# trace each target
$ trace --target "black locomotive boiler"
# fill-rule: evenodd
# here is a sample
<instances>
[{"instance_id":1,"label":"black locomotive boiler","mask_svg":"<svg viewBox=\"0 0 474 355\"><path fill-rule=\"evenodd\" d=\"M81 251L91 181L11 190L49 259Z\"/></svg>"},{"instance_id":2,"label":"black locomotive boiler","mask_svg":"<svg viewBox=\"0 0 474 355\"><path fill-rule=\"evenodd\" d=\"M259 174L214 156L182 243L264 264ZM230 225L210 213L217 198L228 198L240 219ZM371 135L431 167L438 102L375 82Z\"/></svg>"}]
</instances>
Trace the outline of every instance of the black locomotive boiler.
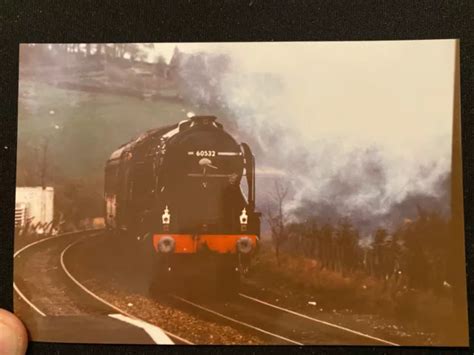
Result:
<instances>
[{"instance_id":1,"label":"black locomotive boiler","mask_svg":"<svg viewBox=\"0 0 474 355\"><path fill-rule=\"evenodd\" d=\"M170 126L150 130L113 152L105 166L105 198L106 224L108 228L118 233L132 238L145 240L153 250L158 275L164 280L180 261L187 260L198 263L198 255L212 255L218 259L218 273L225 282L236 286L242 273L258 246L260 231L260 215L255 208L255 159L248 145L244 143L239 144L213 116L195 116Z\"/></svg>"}]
</instances>

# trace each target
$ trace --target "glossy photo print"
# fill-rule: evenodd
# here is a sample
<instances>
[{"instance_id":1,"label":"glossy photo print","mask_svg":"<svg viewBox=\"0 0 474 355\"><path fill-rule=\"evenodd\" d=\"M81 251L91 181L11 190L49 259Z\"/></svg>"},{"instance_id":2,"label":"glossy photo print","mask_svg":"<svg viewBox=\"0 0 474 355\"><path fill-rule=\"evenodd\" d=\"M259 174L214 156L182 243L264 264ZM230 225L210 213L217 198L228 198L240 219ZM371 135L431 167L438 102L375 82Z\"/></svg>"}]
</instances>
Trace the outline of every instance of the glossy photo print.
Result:
<instances>
[{"instance_id":1,"label":"glossy photo print","mask_svg":"<svg viewBox=\"0 0 474 355\"><path fill-rule=\"evenodd\" d=\"M184 344L428 346L468 346L467 302L463 221L459 71L459 43L455 40L427 40L419 41L222 43L125 43L21 44L20 50L14 268L14 312L25 322L33 341L123 344Z\"/></svg>"}]
</instances>

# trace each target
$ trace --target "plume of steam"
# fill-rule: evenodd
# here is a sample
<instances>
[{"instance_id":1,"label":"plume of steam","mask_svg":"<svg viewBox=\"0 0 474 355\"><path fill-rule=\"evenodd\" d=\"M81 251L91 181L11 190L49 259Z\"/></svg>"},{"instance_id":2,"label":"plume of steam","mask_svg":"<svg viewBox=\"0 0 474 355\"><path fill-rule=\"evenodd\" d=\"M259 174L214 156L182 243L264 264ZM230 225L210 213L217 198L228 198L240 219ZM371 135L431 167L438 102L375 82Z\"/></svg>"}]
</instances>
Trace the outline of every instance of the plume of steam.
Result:
<instances>
[{"instance_id":1,"label":"plume of steam","mask_svg":"<svg viewBox=\"0 0 474 355\"><path fill-rule=\"evenodd\" d=\"M217 47L208 45L209 52L181 53L177 60L180 64L179 75L183 94L198 107L223 112L227 118L233 119L239 130L238 135L251 144L257 159L257 185L258 201L264 202L270 178L286 179L291 186L292 196L286 208L296 216L310 212L329 219L349 216L360 226L370 226L382 223L388 225L404 218L411 218L417 205L444 211L449 204L446 184L440 184L450 176L450 121L448 116L418 131L405 117L405 112L398 107L422 107L421 101L434 97L427 88L430 79L440 72L439 66L433 66L435 73L423 72L425 63L406 71L399 63L411 51L393 44L341 44L331 51L333 57L328 57L327 44L312 46L306 43L276 44L243 44ZM403 92L417 85L425 90L417 92L419 103ZM365 60L357 60L347 55L346 47L358 53ZM327 76L328 61L333 61L333 76ZM367 66L367 50L371 51L373 58ZM392 115L380 115L380 106ZM423 55L431 53L429 43ZM390 60L397 61L398 73ZM395 82L399 82L398 91L394 93ZM324 112L331 112L330 118L324 116ZM445 73L449 72L449 65L445 65ZM443 99L449 102L451 98L447 95Z\"/></svg>"},{"instance_id":2,"label":"plume of steam","mask_svg":"<svg viewBox=\"0 0 474 355\"><path fill-rule=\"evenodd\" d=\"M310 212L318 215L323 219L333 219L348 215L364 230L382 224L389 226L416 215L417 205L447 213L449 204L446 184L442 185L440 181L450 176L450 140L425 139L422 132L418 143L421 149L410 151L414 146L404 147L386 143L383 139L376 139L361 125L360 134L349 134L343 128L340 134L332 132L319 134L312 121L318 120L322 131L326 131L324 118L311 116L317 101L307 101L308 94L298 91L298 83L303 91L309 87L302 82L307 79L300 73L251 71L239 65L237 55L227 53L230 65L214 76L217 80L212 86L213 96L219 97L220 109L225 108L229 116L234 118L240 130L239 134L253 145L257 159L257 179L260 202L265 199L268 179L277 177L286 179L292 186L292 199L287 205L287 210L297 216ZM196 84L199 80L189 78L191 70L181 74L189 81L199 86L195 96L203 105L210 105L209 93L205 94L206 86ZM312 82L316 92L323 83ZM299 104L308 108L305 114ZM351 117L354 122L359 117Z\"/></svg>"}]
</instances>

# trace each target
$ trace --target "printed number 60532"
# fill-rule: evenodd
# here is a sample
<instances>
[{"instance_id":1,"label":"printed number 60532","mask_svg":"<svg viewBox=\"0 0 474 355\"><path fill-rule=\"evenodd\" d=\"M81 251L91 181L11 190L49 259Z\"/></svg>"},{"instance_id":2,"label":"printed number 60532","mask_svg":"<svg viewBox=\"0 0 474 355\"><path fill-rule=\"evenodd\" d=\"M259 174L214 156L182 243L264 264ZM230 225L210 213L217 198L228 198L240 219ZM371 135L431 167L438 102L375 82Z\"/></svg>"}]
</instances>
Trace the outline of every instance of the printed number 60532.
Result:
<instances>
[{"instance_id":1,"label":"printed number 60532","mask_svg":"<svg viewBox=\"0 0 474 355\"><path fill-rule=\"evenodd\" d=\"M201 157L214 157L216 155L216 151L212 150L199 150L201 151L196 151L196 156Z\"/></svg>"}]
</instances>

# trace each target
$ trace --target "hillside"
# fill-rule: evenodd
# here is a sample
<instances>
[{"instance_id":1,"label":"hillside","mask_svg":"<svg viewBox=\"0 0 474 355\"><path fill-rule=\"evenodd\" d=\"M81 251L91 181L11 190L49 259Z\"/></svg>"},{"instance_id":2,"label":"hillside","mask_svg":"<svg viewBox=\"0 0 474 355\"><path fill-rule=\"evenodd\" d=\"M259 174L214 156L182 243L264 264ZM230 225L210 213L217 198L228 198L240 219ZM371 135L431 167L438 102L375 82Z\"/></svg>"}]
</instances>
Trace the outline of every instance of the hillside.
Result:
<instances>
[{"instance_id":1,"label":"hillside","mask_svg":"<svg viewBox=\"0 0 474 355\"><path fill-rule=\"evenodd\" d=\"M48 177L53 180L58 173L66 178L84 177L101 174L104 163L110 153L120 145L146 130L151 128L176 122L185 118L185 114L193 108L178 103L165 101L154 101L150 102L131 97L103 94L61 89L43 83L31 82L22 82L20 88L18 138L18 184L22 183L28 167L23 163L27 154L41 154L40 150L46 139L48 143L48 162L50 166Z\"/></svg>"},{"instance_id":2,"label":"hillside","mask_svg":"<svg viewBox=\"0 0 474 355\"><path fill-rule=\"evenodd\" d=\"M46 170L45 183L56 187L57 206L61 213L78 222L83 218L94 216L101 213L101 206L104 164L109 155L119 146L139 134L148 129L176 122L186 118L186 113L193 108L173 101L162 100L146 101L134 97L61 89L44 83L29 81L21 81L19 91L18 131L17 186L40 185L44 165L43 160L46 156ZM72 203L79 197L87 200Z\"/></svg>"}]
</instances>

